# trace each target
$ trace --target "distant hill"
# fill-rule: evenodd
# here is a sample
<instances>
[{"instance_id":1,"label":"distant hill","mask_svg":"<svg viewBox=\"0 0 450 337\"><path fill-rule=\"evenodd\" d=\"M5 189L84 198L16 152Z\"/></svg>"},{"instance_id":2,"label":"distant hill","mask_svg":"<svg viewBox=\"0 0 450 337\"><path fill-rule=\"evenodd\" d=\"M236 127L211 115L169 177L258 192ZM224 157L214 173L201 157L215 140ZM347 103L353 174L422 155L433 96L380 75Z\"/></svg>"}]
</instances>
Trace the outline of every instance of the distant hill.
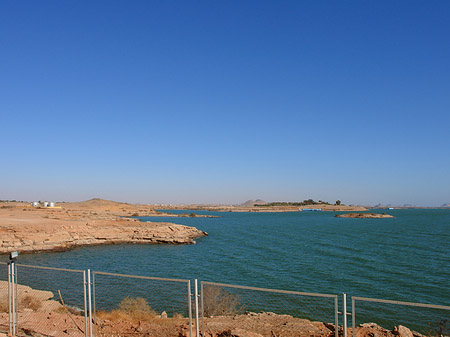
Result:
<instances>
[{"instance_id":1,"label":"distant hill","mask_svg":"<svg viewBox=\"0 0 450 337\"><path fill-rule=\"evenodd\" d=\"M445 203L447 204L442 204L440 207L450 208L450 203Z\"/></svg>"},{"instance_id":2,"label":"distant hill","mask_svg":"<svg viewBox=\"0 0 450 337\"><path fill-rule=\"evenodd\" d=\"M71 202L70 204L73 208L73 206L77 206L81 208L94 209L111 209L123 207L128 206L130 206L130 204L97 198L94 198L86 201L76 202Z\"/></svg>"},{"instance_id":3,"label":"distant hill","mask_svg":"<svg viewBox=\"0 0 450 337\"><path fill-rule=\"evenodd\" d=\"M249 200L243 203L238 205L238 206L245 207L252 207L256 205L263 205L268 203L263 200L259 199L255 200Z\"/></svg>"}]
</instances>

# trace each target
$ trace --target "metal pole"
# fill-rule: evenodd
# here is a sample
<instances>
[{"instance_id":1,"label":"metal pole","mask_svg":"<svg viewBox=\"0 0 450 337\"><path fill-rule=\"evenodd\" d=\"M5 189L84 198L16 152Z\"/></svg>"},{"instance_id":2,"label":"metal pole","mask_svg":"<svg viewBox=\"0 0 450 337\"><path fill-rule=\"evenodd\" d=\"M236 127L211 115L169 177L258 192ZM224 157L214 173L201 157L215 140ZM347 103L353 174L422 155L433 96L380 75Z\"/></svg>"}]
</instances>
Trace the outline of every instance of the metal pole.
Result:
<instances>
[{"instance_id":1,"label":"metal pole","mask_svg":"<svg viewBox=\"0 0 450 337\"><path fill-rule=\"evenodd\" d=\"M336 294L335 301L335 337L338 337L339 323L339 312L338 301L338 297Z\"/></svg>"},{"instance_id":2,"label":"metal pole","mask_svg":"<svg viewBox=\"0 0 450 337\"><path fill-rule=\"evenodd\" d=\"M16 334L16 330L17 318L16 314L17 294L16 289L17 291L16 284L16 267L14 261L11 262L12 276L12 333L14 337Z\"/></svg>"},{"instance_id":3,"label":"metal pole","mask_svg":"<svg viewBox=\"0 0 450 337\"><path fill-rule=\"evenodd\" d=\"M198 301L198 281L196 278L194 281L195 300L195 311L196 329L196 337L199 337L199 320Z\"/></svg>"},{"instance_id":4,"label":"metal pole","mask_svg":"<svg viewBox=\"0 0 450 337\"><path fill-rule=\"evenodd\" d=\"M200 294L201 302L201 306L202 324L202 335L203 337L205 333L204 322L204 295L203 282L201 282L201 290Z\"/></svg>"},{"instance_id":5,"label":"metal pole","mask_svg":"<svg viewBox=\"0 0 450 337\"><path fill-rule=\"evenodd\" d=\"M343 293L343 337L347 337L347 306L346 295L347 294Z\"/></svg>"},{"instance_id":6,"label":"metal pole","mask_svg":"<svg viewBox=\"0 0 450 337\"><path fill-rule=\"evenodd\" d=\"M85 323L85 336L88 337L89 337L88 332L88 325L87 306L87 296L86 285L87 287L86 280L86 271L83 271L83 287L84 301L84 305Z\"/></svg>"},{"instance_id":7,"label":"metal pole","mask_svg":"<svg viewBox=\"0 0 450 337\"><path fill-rule=\"evenodd\" d=\"M96 314L96 299L95 280L95 272L93 272L92 275L92 300L93 310L94 324L94 328L92 334L94 334L90 337L97 336L97 326L96 321L97 323Z\"/></svg>"},{"instance_id":8,"label":"metal pole","mask_svg":"<svg viewBox=\"0 0 450 337\"><path fill-rule=\"evenodd\" d=\"M12 336L12 329L13 331L12 324L12 301L13 303L12 297L12 293L11 286L12 280L11 263L8 263L8 293L9 319L9 332Z\"/></svg>"},{"instance_id":9,"label":"metal pole","mask_svg":"<svg viewBox=\"0 0 450 337\"><path fill-rule=\"evenodd\" d=\"M356 330L355 332L356 326L356 317L355 304L355 300L352 296L352 336L355 337L356 337Z\"/></svg>"},{"instance_id":10,"label":"metal pole","mask_svg":"<svg viewBox=\"0 0 450 337\"><path fill-rule=\"evenodd\" d=\"M14 264L15 270L15 289L16 303L15 320L15 331L17 334L18 326L17 328L18 316L18 300L19 302L18 293L18 285L17 270L17 266L18 265Z\"/></svg>"},{"instance_id":11,"label":"metal pole","mask_svg":"<svg viewBox=\"0 0 450 337\"><path fill-rule=\"evenodd\" d=\"M191 282L192 281L188 280L188 305L189 323L189 336L192 337L192 299L191 286Z\"/></svg>"},{"instance_id":12,"label":"metal pole","mask_svg":"<svg viewBox=\"0 0 450 337\"><path fill-rule=\"evenodd\" d=\"M87 276L88 284L88 299L89 317L89 336L92 337L92 307L91 288L91 279L90 274L91 276L90 269L88 269L87 272L88 272Z\"/></svg>"}]
</instances>

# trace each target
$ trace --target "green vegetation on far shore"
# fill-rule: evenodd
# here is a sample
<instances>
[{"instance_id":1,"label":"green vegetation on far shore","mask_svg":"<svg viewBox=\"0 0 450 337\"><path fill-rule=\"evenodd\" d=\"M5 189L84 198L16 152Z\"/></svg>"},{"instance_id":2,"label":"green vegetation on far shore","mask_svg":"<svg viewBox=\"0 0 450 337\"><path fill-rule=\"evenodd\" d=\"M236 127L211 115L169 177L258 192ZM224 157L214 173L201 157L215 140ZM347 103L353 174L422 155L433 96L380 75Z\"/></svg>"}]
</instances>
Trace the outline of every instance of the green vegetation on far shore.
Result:
<instances>
[{"instance_id":1,"label":"green vegetation on far shore","mask_svg":"<svg viewBox=\"0 0 450 337\"><path fill-rule=\"evenodd\" d=\"M321 204L326 205L330 205L330 203L322 200L316 201L312 199L305 199L304 201L298 202L274 202L262 204L256 204L255 206L259 207L263 207L284 206L298 206L315 205L319 205ZM340 205L342 201L338 200L337 200L335 204L336 205Z\"/></svg>"}]
</instances>

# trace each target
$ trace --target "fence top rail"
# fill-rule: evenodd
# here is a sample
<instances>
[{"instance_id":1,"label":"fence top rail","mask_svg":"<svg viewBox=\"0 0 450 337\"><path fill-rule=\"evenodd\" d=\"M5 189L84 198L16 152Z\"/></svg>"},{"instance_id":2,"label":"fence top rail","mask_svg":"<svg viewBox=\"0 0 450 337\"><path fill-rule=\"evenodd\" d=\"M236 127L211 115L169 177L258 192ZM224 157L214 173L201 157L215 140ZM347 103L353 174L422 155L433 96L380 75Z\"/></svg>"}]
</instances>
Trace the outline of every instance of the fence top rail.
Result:
<instances>
[{"instance_id":1,"label":"fence top rail","mask_svg":"<svg viewBox=\"0 0 450 337\"><path fill-rule=\"evenodd\" d=\"M364 301L382 303L392 304L403 305L421 307L436 309L450 310L450 306L438 305L429 304L421 303L408 302L392 300L377 299L373 298L357 297L352 297L352 301L357 301L355 300Z\"/></svg>"},{"instance_id":2,"label":"fence top rail","mask_svg":"<svg viewBox=\"0 0 450 337\"><path fill-rule=\"evenodd\" d=\"M4 262L0 262L1 265L6 265L10 263Z\"/></svg>"},{"instance_id":3,"label":"fence top rail","mask_svg":"<svg viewBox=\"0 0 450 337\"><path fill-rule=\"evenodd\" d=\"M40 266L36 266L24 264L17 264L16 262L16 266L21 267L31 268L47 270L62 271L78 273L83 273L86 271L82 270L79 270L62 268L48 267Z\"/></svg>"},{"instance_id":4,"label":"fence top rail","mask_svg":"<svg viewBox=\"0 0 450 337\"><path fill-rule=\"evenodd\" d=\"M120 277L124 277L137 279L154 280L163 281L176 282L185 283L189 283L189 280L179 279L166 278L154 277L144 276L134 275L122 274L105 272L93 271L93 275L97 274L98 275L103 275Z\"/></svg>"},{"instance_id":5,"label":"fence top rail","mask_svg":"<svg viewBox=\"0 0 450 337\"><path fill-rule=\"evenodd\" d=\"M202 281L201 284L202 284L225 287L233 288L250 290L266 292L271 292L285 294L289 294L307 296L320 297L333 298L337 299L339 295L325 294L314 293L302 292L273 289L263 288L244 286L227 284L211 282Z\"/></svg>"}]
</instances>

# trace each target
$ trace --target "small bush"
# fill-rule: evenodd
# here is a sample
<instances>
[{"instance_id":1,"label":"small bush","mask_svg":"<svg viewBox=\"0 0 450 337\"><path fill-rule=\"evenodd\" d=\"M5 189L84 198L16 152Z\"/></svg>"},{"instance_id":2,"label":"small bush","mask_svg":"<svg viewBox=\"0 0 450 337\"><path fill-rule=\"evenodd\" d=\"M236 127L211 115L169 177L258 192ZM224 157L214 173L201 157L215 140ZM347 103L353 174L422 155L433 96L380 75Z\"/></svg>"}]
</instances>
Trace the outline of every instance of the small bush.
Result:
<instances>
[{"instance_id":1,"label":"small bush","mask_svg":"<svg viewBox=\"0 0 450 337\"><path fill-rule=\"evenodd\" d=\"M190 217L196 217L197 215L196 214L192 212L192 213L189 214Z\"/></svg>"},{"instance_id":2,"label":"small bush","mask_svg":"<svg viewBox=\"0 0 450 337\"><path fill-rule=\"evenodd\" d=\"M132 215L133 217L137 217L140 215L137 213L133 213Z\"/></svg>"},{"instance_id":3,"label":"small bush","mask_svg":"<svg viewBox=\"0 0 450 337\"><path fill-rule=\"evenodd\" d=\"M204 314L207 316L221 316L234 315L239 312L241 308L240 299L238 296L231 293L219 287L206 285L203 289L203 298Z\"/></svg>"},{"instance_id":4,"label":"small bush","mask_svg":"<svg viewBox=\"0 0 450 337\"><path fill-rule=\"evenodd\" d=\"M121 302L118 309L129 313L143 312L147 313L151 312L155 313L154 312L151 308L146 299L138 297L139 298L133 298L126 296Z\"/></svg>"}]
</instances>

